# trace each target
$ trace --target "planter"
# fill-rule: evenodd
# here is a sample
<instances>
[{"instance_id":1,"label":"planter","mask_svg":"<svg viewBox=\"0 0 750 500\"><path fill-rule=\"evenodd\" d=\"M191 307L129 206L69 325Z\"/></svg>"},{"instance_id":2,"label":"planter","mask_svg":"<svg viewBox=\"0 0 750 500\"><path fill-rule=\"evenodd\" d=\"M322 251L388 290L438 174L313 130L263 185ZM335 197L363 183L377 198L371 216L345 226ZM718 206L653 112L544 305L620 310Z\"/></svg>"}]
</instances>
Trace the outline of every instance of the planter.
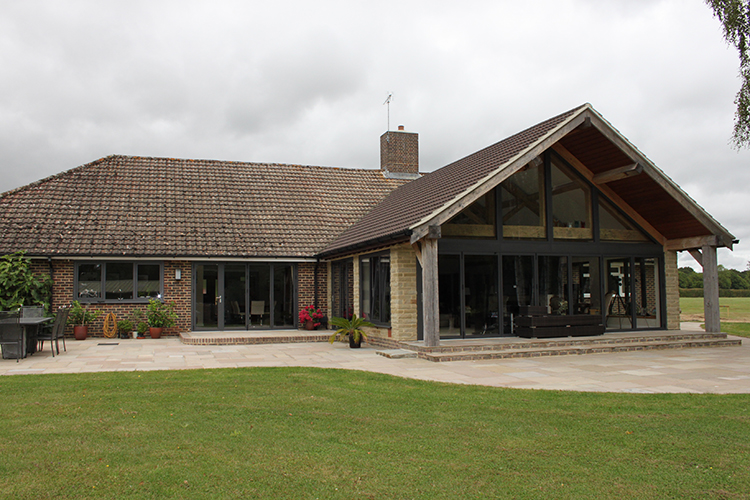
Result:
<instances>
[{"instance_id":1,"label":"planter","mask_svg":"<svg viewBox=\"0 0 750 500\"><path fill-rule=\"evenodd\" d=\"M352 335L348 335L349 339L349 344L350 348L360 348L361 346L362 337L360 335L357 341L354 340L354 336Z\"/></svg>"},{"instance_id":2,"label":"planter","mask_svg":"<svg viewBox=\"0 0 750 500\"><path fill-rule=\"evenodd\" d=\"M74 336L76 340L86 340L88 331L88 325L77 325L79 326L74 326L73 331L74 329Z\"/></svg>"},{"instance_id":3,"label":"planter","mask_svg":"<svg viewBox=\"0 0 750 500\"><path fill-rule=\"evenodd\" d=\"M313 330L314 328L314 324L312 320L309 320L305 322L304 325L305 330Z\"/></svg>"},{"instance_id":4,"label":"planter","mask_svg":"<svg viewBox=\"0 0 750 500\"><path fill-rule=\"evenodd\" d=\"M160 338L163 331L163 328L158 328L150 327L149 330L150 335L152 339L158 339Z\"/></svg>"}]
</instances>

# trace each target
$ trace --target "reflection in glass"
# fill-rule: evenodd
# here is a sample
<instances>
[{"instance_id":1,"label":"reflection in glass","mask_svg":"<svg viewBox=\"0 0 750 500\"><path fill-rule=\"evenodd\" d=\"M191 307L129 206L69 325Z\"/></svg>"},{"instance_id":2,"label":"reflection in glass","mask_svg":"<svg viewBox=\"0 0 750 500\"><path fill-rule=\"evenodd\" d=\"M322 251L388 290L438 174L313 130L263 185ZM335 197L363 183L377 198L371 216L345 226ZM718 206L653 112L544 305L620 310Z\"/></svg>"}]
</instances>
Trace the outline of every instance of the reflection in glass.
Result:
<instances>
[{"instance_id":1,"label":"reflection in glass","mask_svg":"<svg viewBox=\"0 0 750 500\"><path fill-rule=\"evenodd\" d=\"M628 221L626 217L619 212L615 207L601 197L599 199L599 216L600 238L603 241L635 241L640 242L645 241L649 241L649 238Z\"/></svg>"},{"instance_id":2,"label":"reflection in glass","mask_svg":"<svg viewBox=\"0 0 750 500\"><path fill-rule=\"evenodd\" d=\"M294 326L293 303L293 294L294 290L293 283L293 274L291 265L275 265L274 270L274 327L286 327L290 328Z\"/></svg>"},{"instance_id":3,"label":"reflection in glass","mask_svg":"<svg viewBox=\"0 0 750 500\"><path fill-rule=\"evenodd\" d=\"M142 298L155 298L159 296L161 286L160 273L160 264L137 264L137 297Z\"/></svg>"},{"instance_id":4,"label":"reflection in glass","mask_svg":"<svg viewBox=\"0 0 750 500\"><path fill-rule=\"evenodd\" d=\"M592 239L593 235L591 219L591 191L588 185L579 177L563 165L562 161L553 156L551 169L553 234L555 239Z\"/></svg>"},{"instance_id":5,"label":"reflection in glass","mask_svg":"<svg viewBox=\"0 0 750 500\"><path fill-rule=\"evenodd\" d=\"M124 300L133 298L133 263L108 263L106 267L105 292L105 298L108 300Z\"/></svg>"},{"instance_id":6,"label":"reflection in glass","mask_svg":"<svg viewBox=\"0 0 750 500\"><path fill-rule=\"evenodd\" d=\"M224 264L224 327L245 327L246 315L246 278L245 271L246 269L244 264Z\"/></svg>"},{"instance_id":7,"label":"reflection in glass","mask_svg":"<svg viewBox=\"0 0 750 500\"><path fill-rule=\"evenodd\" d=\"M631 306L631 283L630 260L626 258L616 258L614 259L607 259L606 263L607 275L607 292L605 296L605 304L606 326L609 329L628 329L632 328Z\"/></svg>"},{"instance_id":8,"label":"reflection in glass","mask_svg":"<svg viewBox=\"0 0 750 500\"><path fill-rule=\"evenodd\" d=\"M441 338L460 336L461 332L461 327L460 312L461 308L460 285L460 255L439 255L438 259L439 279L438 277L439 292L440 334Z\"/></svg>"},{"instance_id":9,"label":"reflection in glass","mask_svg":"<svg viewBox=\"0 0 750 500\"><path fill-rule=\"evenodd\" d=\"M250 264L248 267L248 285L250 309L250 314L249 321L250 327L259 328L266 328L270 326L270 266L262 264Z\"/></svg>"},{"instance_id":10,"label":"reflection in glass","mask_svg":"<svg viewBox=\"0 0 750 500\"><path fill-rule=\"evenodd\" d=\"M539 272L540 304L548 308L548 313L554 315L565 315L569 314L570 305L568 298L568 261L567 257L554 256L543 256L539 258Z\"/></svg>"},{"instance_id":11,"label":"reflection in glass","mask_svg":"<svg viewBox=\"0 0 750 500\"><path fill-rule=\"evenodd\" d=\"M101 264L80 264L78 268L78 298L100 298L102 294L101 285Z\"/></svg>"},{"instance_id":12,"label":"reflection in glass","mask_svg":"<svg viewBox=\"0 0 750 500\"><path fill-rule=\"evenodd\" d=\"M658 268L656 259L650 258L646 259L642 258L636 258L633 275L635 290L636 328L657 328L661 326L660 314L659 295L658 290L660 289L659 282Z\"/></svg>"},{"instance_id":13,"label":"reflection in glass","mask_svg":"<svg viewBox=\"0 0 750 500\"><path fill-rule=\"evenodd\" d=\"M601 301L599 259L598 257L572 257L572 314L582 314L601 315Z\"/></svg>"},{"instance_id":14,"label":"reflection in glass","mask_svg":"<svg viewBox=\"0 0 750 500\"><path fill-rule=\"evenodd\" d=\"M545 222L544 186L543 163L539 157L520 170L500 185L502 204L503 239L546 239Z\"/></svg>"},{"instance_id":15,"label":"reflection in glass","mask_svg":"<svg viewBox=\"0 0 750 500\"><path fill-rule=\"evenodd\" d=\"M496 235L495 213L496 215L495 200L495 193L493 189L478 199L442 226L442 237L490 238L494 238Z\"/></svg>"},{"instance_id":16,"label":"reflection in glass","mask_svg":"<svg viewBox=\"0 0 750 500\"><path fill-rule=\"evenodd\" d=\"M466 255L464 259L465 284L464 289L465 311L465 335L472 335L499 334L499 321L497 279L497 256L488 256Z\"/></svg>"},{"instance_id":17,"label":"reflection in glass","mask_svg":"<svg viewBox=\"0 0 750 500\"><path fill-rule=\"evenodd\" d=\"M515 318L519 315L520 307L532 305L533 297L533 256L503 256L502 261L503 297L504 303L503 314L504 332L509 333L513 333L513 323Z\"/></svg>"},{"instance_id":18,"label":"reflection in glass","mask_svg":"<svg viewBox=\"0 0 750 500\"><path fill-rule=\"evenodd\" d=\"M195 300L194 309L196 316L196 327L205 328L216 328L218 325L218 305L217 301L218 293L218 264L202 264L196 266L195 277Z\"/></svg>"}]
</instances>

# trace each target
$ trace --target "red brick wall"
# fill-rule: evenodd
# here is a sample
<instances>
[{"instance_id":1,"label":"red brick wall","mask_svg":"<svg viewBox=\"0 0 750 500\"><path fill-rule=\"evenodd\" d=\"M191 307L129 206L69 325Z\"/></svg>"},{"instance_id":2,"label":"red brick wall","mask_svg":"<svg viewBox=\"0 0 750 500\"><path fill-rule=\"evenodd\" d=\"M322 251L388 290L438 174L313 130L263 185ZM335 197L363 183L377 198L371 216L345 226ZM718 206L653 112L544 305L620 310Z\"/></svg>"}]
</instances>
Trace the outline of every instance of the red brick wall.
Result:
<instances>
[{"instance_id":1,"label":"red brick wall","mask_svg":"<svg viewBox=\"0 0 750 500\"><path fill-rule=\"evenodd\" d=\"M183 331L189 331L191 327L191 285L192 267L189 262L179 261L164 261L164 294L163 299L168 302L175 301L178 318L176 326L166 329L163 335L176 335ZM52 305L54 310L64 306L70 305L75 298L73 293L74 273L75 266L72 260L53 260L53 294ZM100 304L83 304L86 309L100 311L100 315L89 327L89 336L103 336L103 325L106 315L113 311L118 321L128 319L132 320L134 310L142 310L145 314L146 303L102 303ZM46 274L48 270L46 261L34 261L33 268L36 274L37 270ZM175 280L175 272L177 268L181 269L181 280ZM72 326L68 325L66 335L72 336Z\"/></svg>"},{"instance_id":2,"label":"red brick wall","mask_svg":"<svg viewBox=\"0 0 750 500\"><path fill-rule=\"evenodd\" d=\"M327 265L323 263L299 263L298 268L298 306L300 310L304 307L312 304L320 308L324 315L328 316L326 302L327 292L326 288L327 284ZM315 281L315 270L317 266L317 304L315 304L315 292L316 288ZM298 326L302 328L303 324Z\"/></svg>"}]
</instances>

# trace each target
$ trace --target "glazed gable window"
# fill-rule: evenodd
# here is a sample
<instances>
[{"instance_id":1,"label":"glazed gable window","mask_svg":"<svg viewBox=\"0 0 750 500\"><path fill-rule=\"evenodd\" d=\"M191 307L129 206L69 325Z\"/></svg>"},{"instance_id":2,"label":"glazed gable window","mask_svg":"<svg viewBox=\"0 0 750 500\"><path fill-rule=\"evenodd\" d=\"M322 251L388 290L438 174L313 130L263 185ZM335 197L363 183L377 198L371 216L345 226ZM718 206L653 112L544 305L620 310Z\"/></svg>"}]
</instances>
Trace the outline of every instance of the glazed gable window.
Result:
<instances>
[{"instance_id":1,"label":"glazed gable window","mask_svg":"<svg viewBox=\"0 0 750 500\"><path fill-rule=\"evenodd\" d=\"M163 267L162 263L118 262L77 262L75 270L74 297L81 302L105 302L124 301L145 302L149 299L159 297L163 292Z\"/></svg>"},{"instance_id":2,"label":"glazed gable window","mask_svg":"<svg viewBox=\"0 0 750 500\"><path fill-rule=\"evenodd\" d=\"M391 319L390 296L390 254L384 254L367 256L360 259L360 293L362 317L375 324L389 324Z\"/></svg>"}]
</instances>

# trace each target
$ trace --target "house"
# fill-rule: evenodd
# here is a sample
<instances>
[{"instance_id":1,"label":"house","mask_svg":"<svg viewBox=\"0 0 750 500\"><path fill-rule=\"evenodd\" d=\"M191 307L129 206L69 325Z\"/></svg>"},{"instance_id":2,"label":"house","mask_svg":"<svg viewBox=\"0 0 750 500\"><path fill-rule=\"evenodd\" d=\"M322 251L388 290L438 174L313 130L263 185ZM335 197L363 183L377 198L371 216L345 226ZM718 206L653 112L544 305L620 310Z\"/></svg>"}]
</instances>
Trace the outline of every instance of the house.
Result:
<instances>
[{"instance_id":1,"label":"house","mask_svg":"<svg viewBox=\"0 0 750 500\"><path fill-rule=\"evenodd\" d=\"M717 247L731 248L737 240L588 104L581 105L426 175L418 175L418 135L401 129L381 135L381 170L369 170L217 161L110 156L3 194L0 198L0 254L26 249L38 273L50 273L54 279L53 303L56 307L74 300L125 316L153 296L176 302L180 319L173 331L296 328L300 306L318 304L329 317L356 313L375 323L374 336L399 340L423 339L427 345L437 345L441 339L522 334L526 317L539 314L556 323L604 330L679 329L677 251L689 251L704 267L707 330L718 331Z\"/></svg>"}]
</instances>

